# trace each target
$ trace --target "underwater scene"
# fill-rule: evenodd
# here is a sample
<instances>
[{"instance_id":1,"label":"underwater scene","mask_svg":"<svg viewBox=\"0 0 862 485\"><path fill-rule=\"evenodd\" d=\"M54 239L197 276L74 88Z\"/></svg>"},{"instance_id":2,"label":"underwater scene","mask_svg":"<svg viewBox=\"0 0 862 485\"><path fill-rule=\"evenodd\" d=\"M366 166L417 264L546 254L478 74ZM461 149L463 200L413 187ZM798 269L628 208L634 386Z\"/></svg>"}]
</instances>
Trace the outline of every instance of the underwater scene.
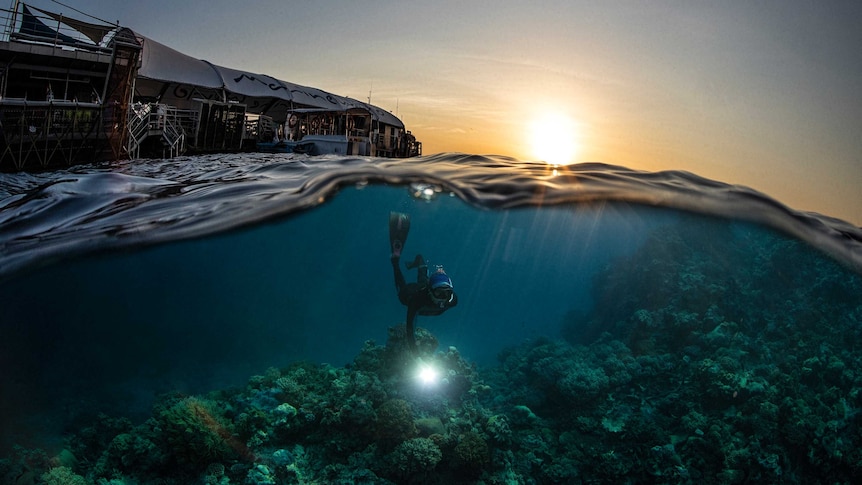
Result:
<instances>
[{"instance_id":1,"label":"underwater scene","mask_svg":"<svg viewBox=\"0 0 862 485\"><path fill-rule=\"evenodd\" d=\"M56 172L0 175L0 483L64 485L265 484L849 483L862 481L862 229L840 220L794 210L756 191L679 172L643 172L600 163L556 167L500 157L448 154L402 160L293 155L231 154L82 166Z\"/></svg>"}]
</instances>

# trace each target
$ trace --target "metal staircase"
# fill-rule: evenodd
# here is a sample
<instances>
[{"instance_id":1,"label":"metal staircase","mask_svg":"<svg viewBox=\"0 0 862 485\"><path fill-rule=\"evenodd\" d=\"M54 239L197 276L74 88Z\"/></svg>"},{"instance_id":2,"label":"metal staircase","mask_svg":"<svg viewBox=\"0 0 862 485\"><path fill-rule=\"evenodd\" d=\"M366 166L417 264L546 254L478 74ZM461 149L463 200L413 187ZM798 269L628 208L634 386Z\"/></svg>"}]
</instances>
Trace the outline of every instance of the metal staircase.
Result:
<instances>
[{"instance_id":1,"label":"metal staircase","mask_svg":"<svg viewBox=\"0 0 862 485\"><path fill-rule=\"evenodd\" d=\"M130 158L141 158L141 147L146 139L157 137L161 142L163 150L162 156L166 158L173 158L185 152L186 146L186 130L189 125L194 126L196 112L187 110L179 110L173 107L162 104L151 103L133 105L129 112L128 130L129 134L127 149Z\"/></svg>"}]
</instances>

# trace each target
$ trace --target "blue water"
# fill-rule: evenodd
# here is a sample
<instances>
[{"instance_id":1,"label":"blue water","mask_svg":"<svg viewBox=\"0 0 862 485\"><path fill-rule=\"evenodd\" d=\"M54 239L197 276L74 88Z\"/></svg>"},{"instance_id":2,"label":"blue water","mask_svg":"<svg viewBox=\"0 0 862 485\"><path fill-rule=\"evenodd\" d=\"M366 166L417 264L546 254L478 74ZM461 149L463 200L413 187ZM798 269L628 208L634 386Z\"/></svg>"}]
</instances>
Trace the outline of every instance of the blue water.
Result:
<instances>
[{"instance_id":1,"label":"blue water","mask_svg":"<svg viewBox=\"0 0 862 485\"><path fill-rule=\"evenodd\" d=\"M142 423L165 392L192 395L245 386L251 376L305 361L347 370L368 340L385 345L391 328L404 322L405 310L396 297L389 257L388 212L408 212L412 220L404 261L420 252L429 263L444 265L459 295L459 305L438 317L419 317L417 324L435 335L443 352L454 346L464 361L494 376L516 356L555 342L590 346L608 331L638 355L649 355L661 340L621 336L636 332L664 335L695 320L714 329L731 320L736 331L758 334L774 348L802 346L789 328L813 312L822 324L835 323L837 343L852 337L845 330L862 319L862 293L857 292L862 265L862 229L839 220L793 210L761 193L679 172L648 173L600 164L556 168L509 159L445 154L411 161L246 154L115 163L41 174L0 175L0 387L0 426L4 451L14 443L55 453L101 412ZM663 352L703 362L716 355L704 355L703 345L674 334L680 346ZM855 378L849 377L834 402L846 403L848 416L862 407ZM813 273L822 281L843 281L815 298L808 293ZM555 413L550 390L547 398L520 398L534 409ZM860 358L854 344L836 353L851 369ZM494 457L482 474L502 476L504 458ZM616 430L620 408L609 408L603 430ZM862 472L859 468L837 468L835 478ZM790 244L795 257L776 258ZM782 455L785 477L793 468ZM573 372L563 370L548 386ZM555 432L577 430L570 422ZM731 403L718 414L735 414ZM683 413L649 408L647 413ZM767 303L781 313L765 313ZM9 473L26 473L8 464ZM764 328L785 330L761 334Z\"/></svg>"}]
</instances>

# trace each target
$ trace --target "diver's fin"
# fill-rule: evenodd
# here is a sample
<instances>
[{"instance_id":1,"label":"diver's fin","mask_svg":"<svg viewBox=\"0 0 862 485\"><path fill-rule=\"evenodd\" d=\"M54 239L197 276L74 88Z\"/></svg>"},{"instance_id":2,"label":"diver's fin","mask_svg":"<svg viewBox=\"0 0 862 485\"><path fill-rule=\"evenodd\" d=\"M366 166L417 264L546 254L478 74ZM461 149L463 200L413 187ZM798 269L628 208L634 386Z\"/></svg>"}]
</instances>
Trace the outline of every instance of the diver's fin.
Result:
<instances>
[{"instance_id":1,"label":"diver's fin","mask_svg":"<svg viewBox=\"0 0 862 485\"><path fill-rule=\"evenodd\" d=\"M390 212L389 221L390 243L393 256L400 257L401 252L408 236L410 225L410 218L408 214L396 212Z\"/></svg>"}]
</instances>

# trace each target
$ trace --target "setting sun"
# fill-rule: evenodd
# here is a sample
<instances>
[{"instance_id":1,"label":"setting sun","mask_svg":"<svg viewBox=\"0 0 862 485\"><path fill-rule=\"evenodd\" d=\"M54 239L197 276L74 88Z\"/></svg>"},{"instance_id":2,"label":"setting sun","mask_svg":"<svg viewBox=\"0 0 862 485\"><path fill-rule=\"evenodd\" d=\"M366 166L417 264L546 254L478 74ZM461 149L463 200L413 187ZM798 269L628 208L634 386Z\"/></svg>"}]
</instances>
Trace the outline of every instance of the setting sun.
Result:
<instances>
[{"instance_id":1,"label":"setting sun","mask_svg":"<svg viewBox=\"0 0 862 485\"><path fill-rule=\"evenodd\" d=\"M531 121L530 137L533 156L538 160L555 165L565 165L575 163L575 158L578 153L579 145L576 126L573 120L567 116L556 113L547 113Z\"/></svg>"}]
</instances>

